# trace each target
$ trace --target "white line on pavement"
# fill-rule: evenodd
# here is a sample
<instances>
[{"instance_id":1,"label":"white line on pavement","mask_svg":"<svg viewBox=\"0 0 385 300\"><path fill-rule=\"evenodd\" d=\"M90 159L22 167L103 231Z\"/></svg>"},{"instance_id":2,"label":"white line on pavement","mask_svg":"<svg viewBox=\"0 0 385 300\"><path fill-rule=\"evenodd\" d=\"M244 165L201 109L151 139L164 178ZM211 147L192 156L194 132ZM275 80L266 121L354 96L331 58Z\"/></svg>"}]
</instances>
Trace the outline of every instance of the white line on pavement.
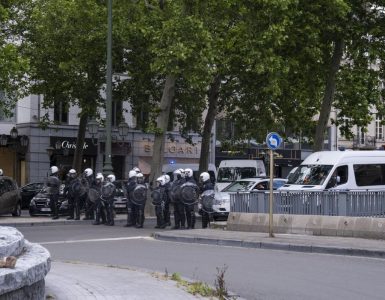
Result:
<instances>
[{"instance_id":1,"label":"white line on pavement","mask_svg":"<svg viewBox=\"0 0 385 300\"><path fill-rule=\"evenodd\" d=\"M153 238L152 237L144 236L135 236L133 237L124 237L112 238L96 239L76 240L71 240L57 241L45 242L41 242L39 243L40 245L57 244L78 243L95 242L115 241L126 240L134 240L138 239L149 240L153 240Z\"/></svg>"}]
</instances>

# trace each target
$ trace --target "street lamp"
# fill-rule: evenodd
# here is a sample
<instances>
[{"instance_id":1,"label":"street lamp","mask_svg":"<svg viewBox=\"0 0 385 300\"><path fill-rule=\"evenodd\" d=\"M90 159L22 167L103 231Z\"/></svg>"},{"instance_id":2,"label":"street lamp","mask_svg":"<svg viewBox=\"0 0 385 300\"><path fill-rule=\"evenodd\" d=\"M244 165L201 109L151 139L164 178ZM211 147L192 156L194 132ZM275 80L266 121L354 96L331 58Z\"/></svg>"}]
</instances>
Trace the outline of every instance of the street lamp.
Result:
<instances>
[{"instance_id":1,"label":"street lamp","mask_svg":"<svg viewBox=\"0 0 385 300\"><path fill-rule=\"evenodd\" d=\"M10 132L10 135L13 140L17 139L18 135L18 129L17 131L16 127L13 127Z\"/></svg>"},{"instance_id":2,"label":"street lamp","mask_svg":"<svg viewBox=\"0 0 385 300\"><path fill-rule=\"evenodd\" d=\"M108 15L107 50L107 79L106 102L106 132L105 155L105 159L103 169L103 174L111 174L113 170L111 156L111 145L112 113L112 0L108 0Z\"/></svg>"},{"instance_id":3,"label":"street lamp","mask_svg":"<svg viewBox=\"0 0 385 300\"><path fill-rule=\"evenodd\" d=\"M88 121L87 128L88 131L92 137L92 142L95 146L96 145L98 144L94 142L94 138L97 136L99 127L99 123L94 119L90 119L92 120Z\"/></svg>"}]
</instances>

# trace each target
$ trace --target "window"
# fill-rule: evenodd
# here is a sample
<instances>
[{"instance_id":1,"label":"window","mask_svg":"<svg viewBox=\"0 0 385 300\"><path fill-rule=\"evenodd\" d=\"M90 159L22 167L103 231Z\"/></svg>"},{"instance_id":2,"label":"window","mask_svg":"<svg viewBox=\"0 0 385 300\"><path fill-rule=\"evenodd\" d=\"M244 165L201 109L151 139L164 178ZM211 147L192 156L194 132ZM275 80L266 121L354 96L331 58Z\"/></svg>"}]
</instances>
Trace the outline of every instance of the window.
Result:
<instances>
[{"instance_id":1,"label":"window","mask_svg":"<svg viewBox=\"0 0 385 300\"><path fill-rule=\"evenodd\" d=\"M112 101L112 126L118 126L121 121L122 121L123 111L122 101L118 100L120 101Z\"/></svg>"},{"instance_id":2,"label":"window","mask_svg":"<svg viewBox=\"0 0 385 300\"><path fill-rule=\"evenodd\" d=\"M346 165L342 166L340 166L336 168L336 169L333 173L326 187L326 189L332 188L342 184L345 184L348 180L348 166Z\"/></svg>"},{"instance_id":3,"label":"window","mask_svg":"<svg viewBox=\"0 0 385 300\"><path fill-rule=\"evenodd\" d=\"M353 167L357 186L366 186L381 185L385 185L385 164L360 164L358 165L354 165Z\"/></svg>"},{"instance_id":4,"label":"window","mask_svg":"<svg viewBox=\"0 0 385 300\"><path fill-rule=\"evenodd\" d=\"M384 139L384 127L381 123L383 119L381 115L377 115L375 124L376 126L376 140L380 140L383 141Z\"/></svg>"},{"instance_id":5,"label":"window","mask_svg":"<svg viewBox=\"0 0 385 300\"><path fill-rule=\"evenodd\" d=\"M256 168L254 167L223 167L225 168L220 168L218 174L218 182L232 182L236 180L247 178L251 178L256 177Z\"/></svg>"},{"instance_id":6,"label":"window","mask_svg":"<svg viewBox=\"0 0 385 300\"><path fill-rule=\"evenodd\" d=\"M67 104L62 101L55 101L54 108L54 120L56 123L63 124L68 124L68 104Z\"/></svg>"}]
</instances>

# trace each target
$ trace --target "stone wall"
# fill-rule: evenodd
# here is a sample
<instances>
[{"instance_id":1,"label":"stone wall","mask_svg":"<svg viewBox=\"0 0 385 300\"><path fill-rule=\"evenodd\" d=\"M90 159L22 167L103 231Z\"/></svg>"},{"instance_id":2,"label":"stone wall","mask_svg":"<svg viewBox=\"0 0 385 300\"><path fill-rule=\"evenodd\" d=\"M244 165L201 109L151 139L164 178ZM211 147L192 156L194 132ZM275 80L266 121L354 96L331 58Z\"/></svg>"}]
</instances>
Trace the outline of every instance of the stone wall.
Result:
<instances>
[{"instance_id":1,"label":"stone wall","mask_svg":"<svg viewBox=\"0 0 385 300\"><path fill-rule=\"evenodd\" d=\"M380 218L360 217L330 216L304 215L295 215L273 214L273 233L302 234L329 236L353 237L360 238L385 239L385 219ZM228 217L227 226L227 230L258 232L269 232L269 214L249 213L239 213L231 212Z\"/></svg>"}]
</instances>

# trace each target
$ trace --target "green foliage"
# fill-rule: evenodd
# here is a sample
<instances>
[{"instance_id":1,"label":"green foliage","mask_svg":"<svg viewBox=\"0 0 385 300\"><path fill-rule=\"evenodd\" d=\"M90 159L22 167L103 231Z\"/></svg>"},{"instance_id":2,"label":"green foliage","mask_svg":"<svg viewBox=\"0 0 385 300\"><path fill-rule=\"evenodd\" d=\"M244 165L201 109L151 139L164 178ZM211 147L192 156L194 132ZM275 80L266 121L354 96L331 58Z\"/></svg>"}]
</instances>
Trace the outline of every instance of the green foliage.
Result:
<instances>
[{"instance_id":1,"label":"green foliage","mask_svg":"<svg viewBox=\"0 0 385 300\"><path fill-rule=\"evenodd\" d=\"M93 0L63 0L57 1L47 0L35 1L33 6L28 10L29 19L26 23L27 29L25 36L24 53L30 58L31 70L30 74L33 84L30 92L44 95L44 105L49 108L57 101L62 101L80 106L83 112L95 116L97 107L102 105L103 101L100 92L105 82L106 24L106 6L98 4Z\"/></svg>"},{"instance_id":2,"label":"green foliage","mask_svg":"<svg viewBox=\"0 0 385 300\"><path fill-rule=\"evenodd\" d=\"M5 94L0 101L0 110L6 115L11 115L15 104L18 99L24 95L27 82L25 74L28 69L28 60L22 57L20 50L19 43L14 33L15 21L14 23L15 16L15 12L17 9L17 1L1 1L0 4L0 92Z\"/></svg>"}]
</instances>

